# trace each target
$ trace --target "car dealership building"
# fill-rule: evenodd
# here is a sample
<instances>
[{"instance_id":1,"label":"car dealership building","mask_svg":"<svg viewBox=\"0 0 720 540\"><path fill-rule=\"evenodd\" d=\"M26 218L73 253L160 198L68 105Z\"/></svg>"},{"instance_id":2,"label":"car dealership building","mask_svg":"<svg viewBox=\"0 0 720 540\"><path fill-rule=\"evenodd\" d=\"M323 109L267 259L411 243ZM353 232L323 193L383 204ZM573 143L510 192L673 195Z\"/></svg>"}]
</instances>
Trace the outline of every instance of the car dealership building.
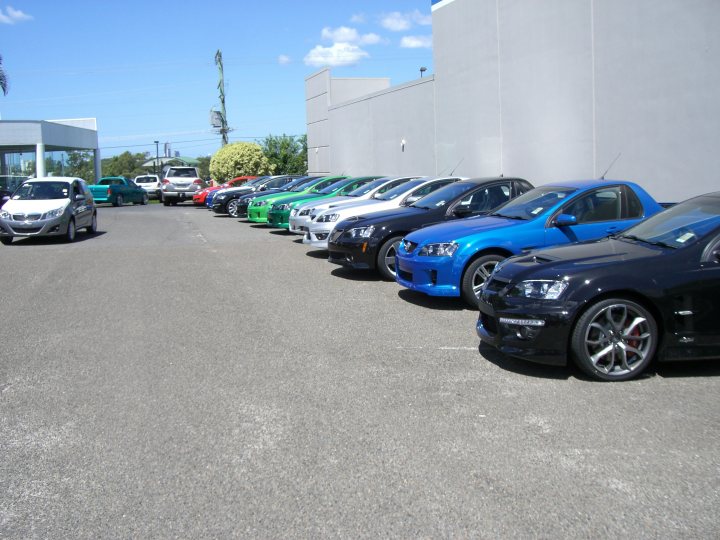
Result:
<instances>
[{"instance_id":1,"label":"car dealership building","mask_svg":"<svg viewBox=\"0 0 720 540\"><path fill-rule=\"evenodd\" d=\"M335 79L327 68L306 78L306 93L309 173L382 174L446 174L453 170L463 176L521 176L537 185L556 180L601 177L609 167L608 177L638 181L660 200L673 201L719 189L715 171L720 170L720 54L720 3L716 0L512 0L432 0L434 74L393 87L388 79Z\"/></svg>"}]
</instances>

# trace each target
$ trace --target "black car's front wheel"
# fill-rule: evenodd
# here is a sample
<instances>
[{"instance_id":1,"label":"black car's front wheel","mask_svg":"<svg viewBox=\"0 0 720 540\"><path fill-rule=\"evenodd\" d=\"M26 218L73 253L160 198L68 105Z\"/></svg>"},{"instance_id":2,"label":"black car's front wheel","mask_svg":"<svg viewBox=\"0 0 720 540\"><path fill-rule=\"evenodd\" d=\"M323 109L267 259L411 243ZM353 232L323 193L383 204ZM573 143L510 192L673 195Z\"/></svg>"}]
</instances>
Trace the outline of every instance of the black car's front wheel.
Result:
<instances>
[{"instance_id":1,"label":"black car's front wheel","mask_svg":"<svg viewBox=\"0 0 720 540\"><path fill-rule=\"evenodd\" d=\"M12 244L13 240L13 237L2 236L1 238L0 236L0 243L4 245L8 245Z\"/></svg>"},{"instance_id":2,"label":"black car's front wheel","mask_svg":"<svg viewBox=\"0 0 720 540\"><path fill-rule=\"evenodd\" d=\"M658 336L657 324L654 317L645 307L629 299L611 298L594 303L581 315L576 324L571 337L571 350L573 358L580 369L595 379L607 381L618 381L627 380L637 376L648 366L657 348Z\"/></svg>"},{"instance_id":3,"label":"black car's front wheel","mask_svg":"<svg viewBox=\"0 0 720 540\"><path fill-rule=\"evenodd\" d=\"M497 264L506 258L501 255L493 254L489 254L480 257L471 262L464 274L461 283L461 293L464 300L473 307L477 307L481 289L485 282L487 280Z\"/></svg>"},{"instance_id":4,"label":"black car's front wheel","mask_svg":"<svg viewBox=\"0 0 720 540\"><path fill-rule=\"evenodd\" d=\"M231 199L227 204L226 208L228 213L231 217L235 218L239 217L238 204L238 203L237 199Z\"/></svg>"},{"instance_id":5,"label":"black car's front wheel","mask_svg":"<svg viewBox=\"0 0 720 540\"><path fill-rule=\"evenodd\" d=\"M377 269L383 278L391 281L395 281L396 271L396 256L398 247L402 239L401 235L391 238L384 242L378 251L377 262Z\"/></svg>"}]
</instances>

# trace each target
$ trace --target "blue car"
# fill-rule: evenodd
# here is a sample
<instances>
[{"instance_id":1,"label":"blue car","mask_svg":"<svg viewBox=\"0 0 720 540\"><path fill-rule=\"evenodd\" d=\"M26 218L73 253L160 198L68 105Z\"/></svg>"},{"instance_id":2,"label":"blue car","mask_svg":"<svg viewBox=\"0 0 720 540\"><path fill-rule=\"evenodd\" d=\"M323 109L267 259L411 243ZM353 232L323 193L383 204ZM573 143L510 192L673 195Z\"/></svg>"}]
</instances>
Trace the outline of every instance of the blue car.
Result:
<instances>
[{"instance_id":1,"label":"blue car","mask_svg":"<svg viewBox=\"0 0 720 540\"><path fill-rule=\"evenodd\" d=\"M498 208L491 215L458 220L421 229L408 234L399 245L396 257L396 281L404 287L433 296L463 297L470 305L477 306L481 287L499 261L513 255L544 247L599 239L619 232L660 211L662 207L644 189L632 182L600 179L547 184L529 191Z\"/></svg>"}]
</instances>

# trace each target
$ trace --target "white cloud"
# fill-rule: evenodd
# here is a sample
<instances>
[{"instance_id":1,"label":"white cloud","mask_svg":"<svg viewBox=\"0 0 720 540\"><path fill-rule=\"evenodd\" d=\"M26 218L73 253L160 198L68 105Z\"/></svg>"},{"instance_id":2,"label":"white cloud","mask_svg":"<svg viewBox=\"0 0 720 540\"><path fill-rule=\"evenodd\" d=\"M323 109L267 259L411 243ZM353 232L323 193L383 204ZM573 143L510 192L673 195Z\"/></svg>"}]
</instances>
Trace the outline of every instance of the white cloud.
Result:
<instances>
[{"instance_id":1,"label":"white cloud","mask_svg":"<svg viewBox=\"0 0 720 540\"><path fill-rule=\"evenodd\" d=\"M291 58L289 56L285 55L279 55L278 58L278 63L281 65L286 65L290 63L291 62Z\"/></svg>"},{"instance_id":2,"label":"white cloud","mask_svg":"<svg viewBox=\"0 0 720 540\"><path fill-rule=\"evenodd\" d=\"M335 29L328 27L324 27L321 32L322 39L334 42L345 42L349 43L358 41L358 32L353 28L342 26Z\"/></svg>"},{"instance_id":3,"label":"white cloud","mask_svg":"<svg viewBox=\"0 0 720 540\"><path fill-rule=\"evenodd\" d=\"M317 67L327 66L333 67L353 65L362 59L369 57L368 53L357 46L349 43L335 43L330 47L323 47L319 45L314 48L305 56L304 61L306 65Z\"/></svg>"},{"instance_id":4,"label":"white cloud","mask_svg":"<svg viewBox=\"0 0 720 540\"><path fill-rule=\"evenodd\" d=\"M404 48L432 48L432 36L406 36L401 39L400 47Z\"/></svg>"},{"instance_id":5,"label":"white cloud","mask_svg":"<svg viewBox=\"0 0 720 540\"><path fill-rule=\"evenodd\" d=\"M408 30L411 26L411 22L409 17L399 12L393 12L383 16L381 19L380 24L385 28L392 31L403 31Z\"/></svg>"},{"instance_id":6,"label":"white cloud","mask_svg":"<svg viewBox=\"0 0 720 540\"><path fill-rule=\"evenodd\" d=\"M368 33L370 34L365 34L360 37L359 43L368 45L377 44L382 42L382 38L378 35L373 33Z\"/></svg>"},{"instance_id":7,"label":"white cloud","mask_svg":"<svg viewBox=\"0 0 720 540\"><path fill-rule=\"evenodd\" d=\"M424 26L431 25L432 23L432 14L424 14L416 9L409 15L416 24Z\"/></svg>"},{"instance_id":8,"label":"white cloud","mask_svg":"<svg viewBox=\"0 0 720 540\"><path fill-rule=\"evenodd\" d=\"M365 14L361 13L357 14L355 14L351 17L350 21L354 24L363 24L366 22L366 18Z\"/></svg>"},{"instance_id":9,"label":"white cloud","mask_svg":"<svg viewBox=\"0 0 720 540\"><path fill-rule=\"evenodd\" d=\"M7 6L6 13L0 8L0 23L5 24L13 24L17 22L31 20L33 19L33 17L24 13L24 12L15 9L11 6Z\"/></svg>"}]
</instances>

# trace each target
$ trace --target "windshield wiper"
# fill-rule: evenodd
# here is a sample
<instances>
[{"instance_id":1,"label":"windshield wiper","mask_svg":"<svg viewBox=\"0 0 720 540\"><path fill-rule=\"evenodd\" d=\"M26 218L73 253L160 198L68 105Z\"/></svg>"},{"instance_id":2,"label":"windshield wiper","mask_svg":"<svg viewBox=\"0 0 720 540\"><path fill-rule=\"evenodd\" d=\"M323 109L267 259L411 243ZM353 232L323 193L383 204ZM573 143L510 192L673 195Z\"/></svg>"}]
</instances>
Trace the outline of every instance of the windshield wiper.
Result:
<instances>
[{"instance_id":1,"label":"windshield wiper","mask_svg":"<svg viewBox=\"0 0 720 540\"><path fill-rule=\"evenodd\" d=\"M489 214L489 216L494 217L499 217L508 219L519 220L526 220L528 219L520 216L510 216L498 213L491 213L493 214Z\"/></svg>"},{"instance_id":2,"label":"windshield wiper","mask_svg":"<svg viewBox=\"0 0 720 540\"><path fill-rule=\"evenodd\" d=\"M676 246L674 246L662 241L653 241L633 235L619 234L614 237L622 239L627 239L660 247L668 248L672 249L676 249Z\"/></svg>"}]
</instances>

